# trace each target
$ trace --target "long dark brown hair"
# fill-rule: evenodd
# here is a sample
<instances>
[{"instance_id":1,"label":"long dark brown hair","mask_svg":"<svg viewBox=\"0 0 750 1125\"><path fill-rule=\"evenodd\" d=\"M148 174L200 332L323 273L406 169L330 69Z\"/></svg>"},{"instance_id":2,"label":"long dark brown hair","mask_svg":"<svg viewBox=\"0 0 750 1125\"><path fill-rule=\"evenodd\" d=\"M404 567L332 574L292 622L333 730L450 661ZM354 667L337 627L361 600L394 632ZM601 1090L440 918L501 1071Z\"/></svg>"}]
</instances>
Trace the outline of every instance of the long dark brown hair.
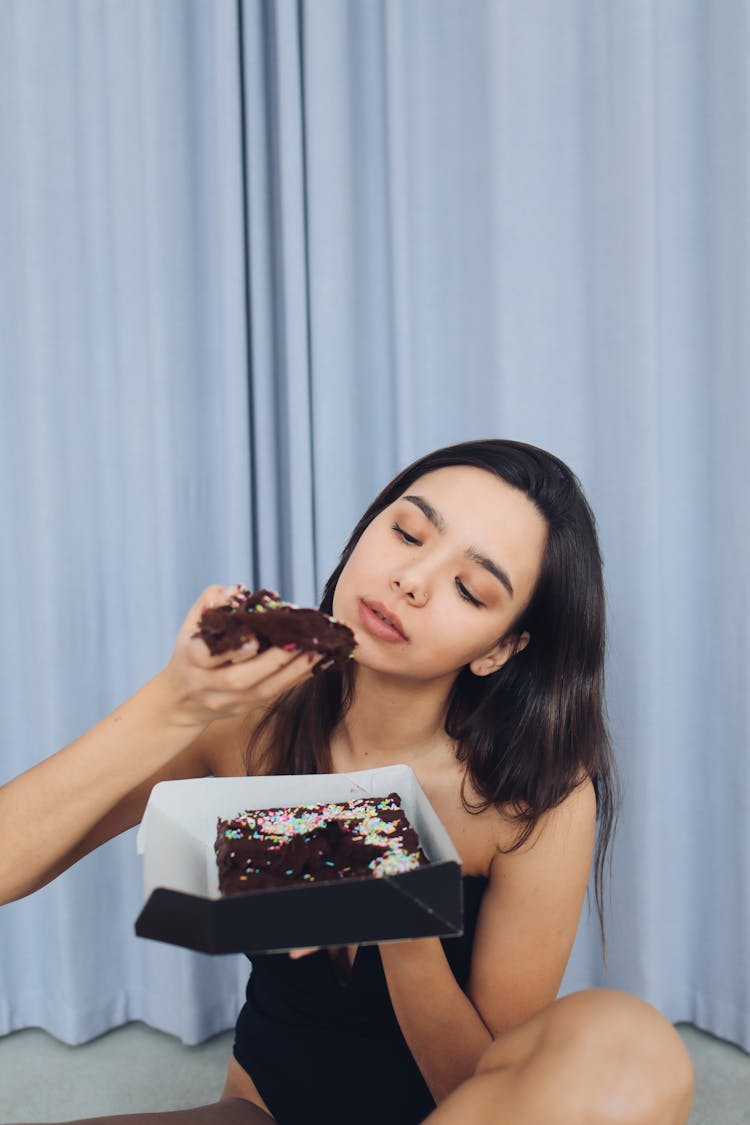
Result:
<instances>
[{"instance_id":1,"label":"long dark brown hair","mask_svg":"<svg viewBox=\"0 0 750 1125\"><path fill-rule=\"evenodd\" d=\"M406 492L414 481L439 468L468 465L491 472L532 500L547 523L547 538L540 574L530 600L510 630L511 639L528 631L531 640L493 674L479 678L466 666L457 675L450 692L445 721L445 733L456 742L457 753L480 800L472 804L461 794L467 811L478 813L494 805L515 820L518 831L510 852L525 844L542 814L558 805L588 776L596 793L598 830L594 862L595 899L604 944L603 891L605 862L616 819L619 784L607 727L604 700L605 605L601 555L593 515L575 475L560 459L534 446L507 440L494 439L466 442L438 450L413 462L381 491L358 522L326 586L319 608L330 615L337 582L362 534L374 518ZM280 697L257 725L247 749L246 768L262 752L264 771L281 775L331 772L330 737L352 702L355 673L353 661L342 671L331 667Z\"/></svg>"}]
</instances>

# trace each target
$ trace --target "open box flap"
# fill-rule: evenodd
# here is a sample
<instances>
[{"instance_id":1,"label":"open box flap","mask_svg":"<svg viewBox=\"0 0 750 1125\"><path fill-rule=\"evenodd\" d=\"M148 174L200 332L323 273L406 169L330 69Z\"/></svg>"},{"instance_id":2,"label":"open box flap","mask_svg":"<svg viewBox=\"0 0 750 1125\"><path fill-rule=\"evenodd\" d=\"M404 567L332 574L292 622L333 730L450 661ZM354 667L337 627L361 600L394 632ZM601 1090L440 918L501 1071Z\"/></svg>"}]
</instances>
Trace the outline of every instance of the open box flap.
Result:
<instances>
[{"instance_id":1,"label":"open box flap","mask_svg":"<svg viewBox=\"0 0 750 1125\"><path fill-rule=\"evenodd\" d=\"M206 870L205 853L209 858L207 871L211 871L217 820L234 818L243 810L352 800L364 796L385 796L390 792L398 792L408 819L415 829L426 854L433 861L439 856L460 863L460 858L447 832L426 798L412 769L404 764L348 773L296 776L205 778L160 782L153 788L137 837L137 851L145 857L144 876L148 872L148 890L159 884L192 893L214 895L208 878L199 873L197 865L180 863L177 854L183 848L193 856L203 850L202 873ZM172 872L192 873L183 887ZM166 881L159 882L159 868L163 861Z\"/></svg>"},{"instance_id":2,"label":"open box flap","mask_svg":"<svg viewBox=\"0 0 750 1125\"><path fill-rule=\"evenodd\" d=\"M375 794L380 780L384 785L388 775L393 774L393 780L406 782L406 774L413 774L409 767L396 766L364 771L323 775L203 778L158 782L152 790L137 836L138 854L145 852L152 812L156 809L171 816L174 822L187 825L192 833L205 838L214 830L217 818L232 818L244 809L268 808L349 800Z\"/></svg>"}]
</instances>

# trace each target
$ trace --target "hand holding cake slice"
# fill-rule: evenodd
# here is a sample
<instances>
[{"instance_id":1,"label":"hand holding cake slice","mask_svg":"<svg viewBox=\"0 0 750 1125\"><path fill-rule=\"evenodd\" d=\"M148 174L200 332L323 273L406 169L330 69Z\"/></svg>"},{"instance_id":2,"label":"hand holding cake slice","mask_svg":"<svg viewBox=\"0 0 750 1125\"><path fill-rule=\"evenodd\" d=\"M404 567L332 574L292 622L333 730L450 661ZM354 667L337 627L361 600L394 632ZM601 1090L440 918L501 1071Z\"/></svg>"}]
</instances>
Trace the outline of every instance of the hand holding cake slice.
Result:
<instances>
[{"instance_id":1,"label":"hand holding cake slice","mask_svg":"<svg viewBox=\"0 0 750 1125\"><path fill-rule=\"evenodd\" d=\"M241 587L225 604L204 609L196 635L202 638L213 656L239 649L249 638L258 637L260 653L274 645L290 651L294 648L323 654L326 659L314 666L313 673L335 665L342 668L351 655L356 643L352 630L337 619L314 608L302 608L284 600L274 591L263 589L253 592Z\"/></svg>"}]
</instances>

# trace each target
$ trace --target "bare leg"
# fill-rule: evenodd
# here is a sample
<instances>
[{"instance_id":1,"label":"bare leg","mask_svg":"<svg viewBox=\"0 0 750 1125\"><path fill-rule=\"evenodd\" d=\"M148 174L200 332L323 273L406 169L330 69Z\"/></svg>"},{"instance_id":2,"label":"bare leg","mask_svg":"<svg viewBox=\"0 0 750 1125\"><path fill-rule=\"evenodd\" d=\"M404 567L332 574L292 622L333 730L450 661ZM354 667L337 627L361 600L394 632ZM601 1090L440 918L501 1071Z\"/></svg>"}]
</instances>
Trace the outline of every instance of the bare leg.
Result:
<instances>
[{"instance_id":1,"label":"bare leg","mask_svg":"<svg viewBox=\"0 0 750 1125\"><path fill-rule=\"evenodd\" d=\"M425 1125L578 1125L686 1125L693 1096L693 1072L688 1052L672 1025L651 1006L627 993L601 989L573 994L557 1001L515 1029L493 1041L481 1059L475 1075L446 1098L426 1120Z\"/></svg>"},{"instance_id":2,"label":"bare leg","mask_svg":"<svg viewBox=\"0 0 750 1125\"><path fill-rule=\"evenodd\" d=\"M64 1125L274 1125L273 1118L257 1106L242 1098L227 1098L215 1103L187 1110L118 1115L85 1119L77 1122L64 1123Z\"/></svg>"}]
</instances>

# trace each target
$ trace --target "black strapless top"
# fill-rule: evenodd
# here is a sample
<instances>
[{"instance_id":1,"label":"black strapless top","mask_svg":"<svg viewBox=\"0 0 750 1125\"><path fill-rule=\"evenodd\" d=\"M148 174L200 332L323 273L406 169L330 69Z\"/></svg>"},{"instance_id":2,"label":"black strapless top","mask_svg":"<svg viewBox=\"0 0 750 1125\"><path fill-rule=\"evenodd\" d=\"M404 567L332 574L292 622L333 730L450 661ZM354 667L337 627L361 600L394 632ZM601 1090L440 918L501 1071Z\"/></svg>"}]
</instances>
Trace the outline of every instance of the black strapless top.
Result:
<instances>
[{"instance_id":1,"label":"black strapless top","mask_svg":"<svg viewBox=\"0 0 750 1125\"><path fill-rule=\"evenodd\" d=\"M253 1081L278 1125L399 1125L418 1125L436 1106L400 1030L391 1002L377 944L359 947L349 979L343 981L326 949L295 961L284 954L252 956L253 968L235 1031L234 1056ZM464 990L468 981L476 923L487 880L484 876L463 876L464 935L442 940L444 951L458 984Z\"/></svg>"}]
</instances>

